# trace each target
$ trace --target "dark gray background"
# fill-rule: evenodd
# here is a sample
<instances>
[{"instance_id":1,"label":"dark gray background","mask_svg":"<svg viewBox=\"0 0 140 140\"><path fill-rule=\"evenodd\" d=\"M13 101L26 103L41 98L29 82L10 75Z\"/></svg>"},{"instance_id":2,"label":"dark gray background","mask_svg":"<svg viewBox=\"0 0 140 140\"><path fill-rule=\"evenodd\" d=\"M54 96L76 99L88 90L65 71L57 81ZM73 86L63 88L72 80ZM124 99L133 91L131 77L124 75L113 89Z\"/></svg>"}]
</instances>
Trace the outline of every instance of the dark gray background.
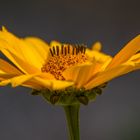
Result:
<instances>
[{"instance_id":1,"label":"dark gray background","mask_svg":"<svg viewBox=\"0 0 140 140\"><path fill-rule=\"evenodd\" d=\"M40 37L46 41L57 40L62 42L77 43L84 43L90 46L95 41L100 40L104 46L103 51L111 55L116 54L127 42L140 33L140 1L138 0L94 0L58 0L54 1L48 0L34 0L4 1L0 0L0 26L4 25L12 32L21 37L32 35ZM97 98L96 102L91 103L87 106L81 106L81 140L140 140L140 72L137 71L116 79L111 82L105 90L103 95ZM44 102L44 100L40 97L32 97L29 93L30 89L19 87L14 89L8 86L9 87L0 87L0 140L67 140L66 125L63 111L61 107L54 107Z\"/></svg>"}]
</instances>

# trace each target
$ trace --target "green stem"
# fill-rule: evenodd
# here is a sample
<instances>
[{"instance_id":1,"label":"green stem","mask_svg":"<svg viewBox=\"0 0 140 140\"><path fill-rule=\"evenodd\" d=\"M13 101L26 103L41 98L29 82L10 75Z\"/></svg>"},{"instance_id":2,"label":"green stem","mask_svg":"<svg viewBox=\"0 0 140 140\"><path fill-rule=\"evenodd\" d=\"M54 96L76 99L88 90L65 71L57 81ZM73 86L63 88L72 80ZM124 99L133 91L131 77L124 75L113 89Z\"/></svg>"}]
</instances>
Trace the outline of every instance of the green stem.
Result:
<instances>
[{"instance_id":1,"label":"green stem","mask_svg":"<svg viewBox=\"0 0 140 140\"><path fill-rule=\"evenodd\" d=\"M70 139L68 140L80 140L79 125L79 113L80 105L71 105L67 106L64 106L65 114L66 114L67 124L68 126Z\"/></svg>"}]
</instances>

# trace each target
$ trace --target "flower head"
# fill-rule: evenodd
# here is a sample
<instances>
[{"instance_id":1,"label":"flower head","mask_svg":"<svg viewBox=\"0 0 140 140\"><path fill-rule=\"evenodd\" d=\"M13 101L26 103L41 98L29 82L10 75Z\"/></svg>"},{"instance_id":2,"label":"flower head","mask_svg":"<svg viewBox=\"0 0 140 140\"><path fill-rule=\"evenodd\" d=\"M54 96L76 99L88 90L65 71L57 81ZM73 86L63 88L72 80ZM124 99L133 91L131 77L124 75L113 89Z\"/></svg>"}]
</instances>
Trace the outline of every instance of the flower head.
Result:
<instances>
[{"instance_id":1,"label":"flower head","mask_svg":"<svg viewBox=\"0 0 140 140\"><path fill-rule=\"evenodd\" d=\"M58 100L59 94L67 90L71 92L78 91L78 99L84 102L87 98L83 92L96 91L98 88L98 92L101 88L103 84L117 77L140 68L140 35L139 35L127 44L118 54L113 57L100 52L101 48L101 44L98 42L93 45L91 49L82 44L66 44L53 41L49 44L45 42L38 38L34 37L19 38L9 32L3 27L0 33L0 50L11 62L0 59L0 85L4 86L11 83L13 87L19 86L19 85L32 88L36 91L45 91L45 98L46 96L46 90L49 94L49 99L52 98L51 100Z\"/></svg>"}]
</instances>

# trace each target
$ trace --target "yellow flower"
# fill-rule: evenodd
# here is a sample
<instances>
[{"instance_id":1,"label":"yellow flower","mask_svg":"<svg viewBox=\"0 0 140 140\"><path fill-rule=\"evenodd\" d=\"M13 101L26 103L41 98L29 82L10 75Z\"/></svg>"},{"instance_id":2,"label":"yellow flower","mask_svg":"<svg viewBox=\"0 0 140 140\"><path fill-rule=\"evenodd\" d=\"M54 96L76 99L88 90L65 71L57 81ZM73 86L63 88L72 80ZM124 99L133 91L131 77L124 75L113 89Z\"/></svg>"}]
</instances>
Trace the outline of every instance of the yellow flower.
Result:
<instances>
[{"instance_id":1,"label":"yellow flower","mask_svg":"<svg viewBox=\"0 0 140 140\"><path fill-rule=\"evenodd\" d=\"M85 90L89 90L101 85L117 77L140 68L140 35L139 35L131 41L116 55L112 59L112 57L101 52L101 44L98 42L93 45L91 49L86 48L85 45L79 45L65 44L53 41L49 44L46 43L39 38L33 37L19 38L9 32L3 27L0 33L0 51L11 61L6 61L0 58L0 85L4 86L11 83L13 87L19 86L19 85L39 90L43 89L56 90L62 90L68 87L73 87L77 89L85 88Z\"/></svg>"}]
</instances>

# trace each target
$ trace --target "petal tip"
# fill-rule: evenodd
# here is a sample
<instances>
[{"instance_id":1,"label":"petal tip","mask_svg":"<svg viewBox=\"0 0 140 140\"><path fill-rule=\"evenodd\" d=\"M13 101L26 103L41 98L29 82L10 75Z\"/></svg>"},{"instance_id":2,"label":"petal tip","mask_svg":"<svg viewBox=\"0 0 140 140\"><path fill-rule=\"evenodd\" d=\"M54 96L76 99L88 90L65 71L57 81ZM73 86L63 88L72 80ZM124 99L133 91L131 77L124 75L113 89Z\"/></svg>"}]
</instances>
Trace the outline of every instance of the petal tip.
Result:
<instances>
[{"instance_id":1,"label":"petal tip","mask_svg":"<svg viewBox=\"0 0 140 140\"><path fill-rule=\"evenodd\" d=\"M98 41L92 45L92 50L99 51L101 51L102 47L102 46L101 42Z\"/></svg>"},{"instance_id":2,"label":"petal tip","mask_svg":"<svg viewBox=\"0 0 140 140\"><path fill-rule=\"evenodd\" d=\"M4 32L8 31L7 30L5 26L2 26L2 31Z\"/></svg>"}]
</instances>

